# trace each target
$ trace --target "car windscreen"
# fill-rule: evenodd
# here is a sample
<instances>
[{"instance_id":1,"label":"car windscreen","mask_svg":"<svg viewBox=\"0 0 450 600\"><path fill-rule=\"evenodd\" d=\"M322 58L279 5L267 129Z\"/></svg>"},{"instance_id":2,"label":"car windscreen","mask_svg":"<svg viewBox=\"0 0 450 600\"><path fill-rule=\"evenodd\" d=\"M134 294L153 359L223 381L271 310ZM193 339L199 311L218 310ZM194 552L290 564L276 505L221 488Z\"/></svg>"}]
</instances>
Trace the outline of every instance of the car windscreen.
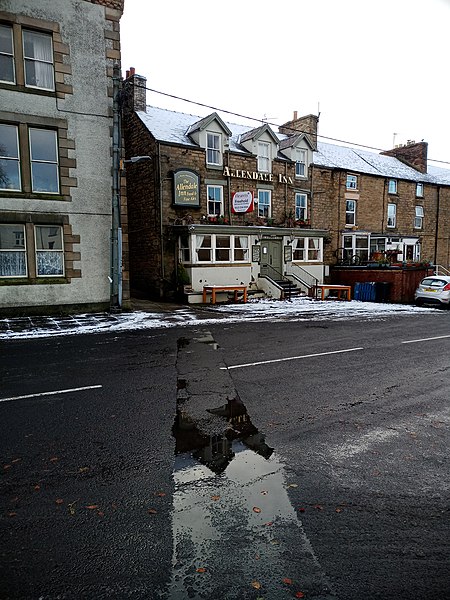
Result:
<instances>
[{"instance_id":1,"label":"car windscreen","mask_svg":"<svg viewBox=\"0 0 450 600\"><path fill-rule=\"evenodd\" d=\"M438 287L442 287L446 285L447 281L441 279L433 278L424 278L426 279L422 280L421 285L427 286Z\"/></svg>"}]
</instances>

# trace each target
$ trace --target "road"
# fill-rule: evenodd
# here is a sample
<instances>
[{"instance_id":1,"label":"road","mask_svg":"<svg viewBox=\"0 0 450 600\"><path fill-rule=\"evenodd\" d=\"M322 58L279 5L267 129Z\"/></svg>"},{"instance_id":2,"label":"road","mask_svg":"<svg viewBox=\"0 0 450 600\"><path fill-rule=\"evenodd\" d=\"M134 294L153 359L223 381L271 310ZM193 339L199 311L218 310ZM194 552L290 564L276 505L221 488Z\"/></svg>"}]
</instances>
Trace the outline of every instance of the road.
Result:
<instances>
[{"instance_id":1,"label":"road","mask_svg":"<svg viewBox=\"0 0 450 600\"><path fill-rule=\"evenodd\" d=\"M2 342L1 447L3 474L1 501L0 598L144 598L273 599L298 597L349 600L375 598L444 600L450 596L448 442L450 383L450 330L447 312L387 318L375 321L228 323L170 329Z\"/></svg>"}]
</instances>

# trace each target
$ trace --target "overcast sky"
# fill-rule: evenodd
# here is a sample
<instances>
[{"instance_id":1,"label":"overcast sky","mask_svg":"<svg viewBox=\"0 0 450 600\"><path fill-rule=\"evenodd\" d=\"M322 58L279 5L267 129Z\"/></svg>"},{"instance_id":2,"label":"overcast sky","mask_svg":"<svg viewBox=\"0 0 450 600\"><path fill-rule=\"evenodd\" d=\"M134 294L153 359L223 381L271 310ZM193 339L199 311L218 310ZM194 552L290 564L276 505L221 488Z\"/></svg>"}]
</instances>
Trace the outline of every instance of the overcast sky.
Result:
<instances>
[{"instance_id":1,"label":"overcast sky","mask_svg":"<svg viewBox=\"0 0 450 600\"><path fill-rule=\"evenodd\" d=\"M129 66L147 78L147 87L221 109L277 124L291 120L294 109L301 115L320 112L319 134L326 143L331 138L382 149L411 140L428 142L428 158L450 162L450 89L449 74L450 42L450 0L240 0L216 2L211 0L125 0L125 10L121 22L121 40L123 75ZM192 104L177 102L160 94L147 92L147 104L203 116L213 111ZM241 118L226 114L220 114L228 122L244 122Z\"/></svg>"}]
</instances>

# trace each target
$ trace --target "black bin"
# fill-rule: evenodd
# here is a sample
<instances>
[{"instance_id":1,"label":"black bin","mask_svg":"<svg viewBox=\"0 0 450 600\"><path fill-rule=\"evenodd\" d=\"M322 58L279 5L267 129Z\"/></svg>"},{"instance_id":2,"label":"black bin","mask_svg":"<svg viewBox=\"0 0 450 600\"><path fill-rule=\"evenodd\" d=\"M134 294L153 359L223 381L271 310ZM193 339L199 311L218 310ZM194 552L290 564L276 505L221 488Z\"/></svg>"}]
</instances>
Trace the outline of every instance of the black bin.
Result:
<instances>
[{"instance_id":1,"label":"black bin","mask_svg":"<svg viewBox=\"0 0 450 600\"><path fill-rule=\"evenodd\" d=\"M375 302L388 302L390 299L390 294L391 282L377 282L375 288Z\"/></svg>"}]
</instances>

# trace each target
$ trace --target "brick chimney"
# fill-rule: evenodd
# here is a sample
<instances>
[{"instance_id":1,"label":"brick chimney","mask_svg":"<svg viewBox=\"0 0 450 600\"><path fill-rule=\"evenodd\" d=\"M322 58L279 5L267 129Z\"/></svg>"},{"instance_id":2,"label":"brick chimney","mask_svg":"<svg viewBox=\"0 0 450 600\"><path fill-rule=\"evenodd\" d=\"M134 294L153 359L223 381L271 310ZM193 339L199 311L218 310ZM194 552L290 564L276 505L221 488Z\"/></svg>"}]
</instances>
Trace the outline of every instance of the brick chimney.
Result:
<instances>
[{"instance_id":1,"label":"brick chimney","mask_svg":"<svg viewBox=\"0 0 450 600\"><path fill-rule=\"evenodd\" d=\"M399 146L391 150L387 151L381 152L382 155L393 156L408 165L422 173L427 173L427 152L428 144L425 142L416 143L410 140L406 145Z\"/></svg>"},{"instance_id":2,"label":"brick chimney","mask_svg":"<svg viewBox=\"0 0 450 600\"><path fill-rule=\"evenodd\" d=\"M287 135L293 135L297 133L306 133L311 139L315 147L317 147L317 137L319 116L311 114L298 118L298 113L294 110L293 118L294 119L280 126L279 129L280 133Z\"/></svg>"},{"instance_id":3,"label":"brick chimney","mask_svg":"<svg viewBox=\"0 0 450 600\"><path fill-rule=\"evenodd\" d=\"M135 69L132 67L126 71L126 77L124 85L126 100L126 110L146 112L146 89L147 81L145 77L135 74Z\"/></svg>"}]
</instances>

